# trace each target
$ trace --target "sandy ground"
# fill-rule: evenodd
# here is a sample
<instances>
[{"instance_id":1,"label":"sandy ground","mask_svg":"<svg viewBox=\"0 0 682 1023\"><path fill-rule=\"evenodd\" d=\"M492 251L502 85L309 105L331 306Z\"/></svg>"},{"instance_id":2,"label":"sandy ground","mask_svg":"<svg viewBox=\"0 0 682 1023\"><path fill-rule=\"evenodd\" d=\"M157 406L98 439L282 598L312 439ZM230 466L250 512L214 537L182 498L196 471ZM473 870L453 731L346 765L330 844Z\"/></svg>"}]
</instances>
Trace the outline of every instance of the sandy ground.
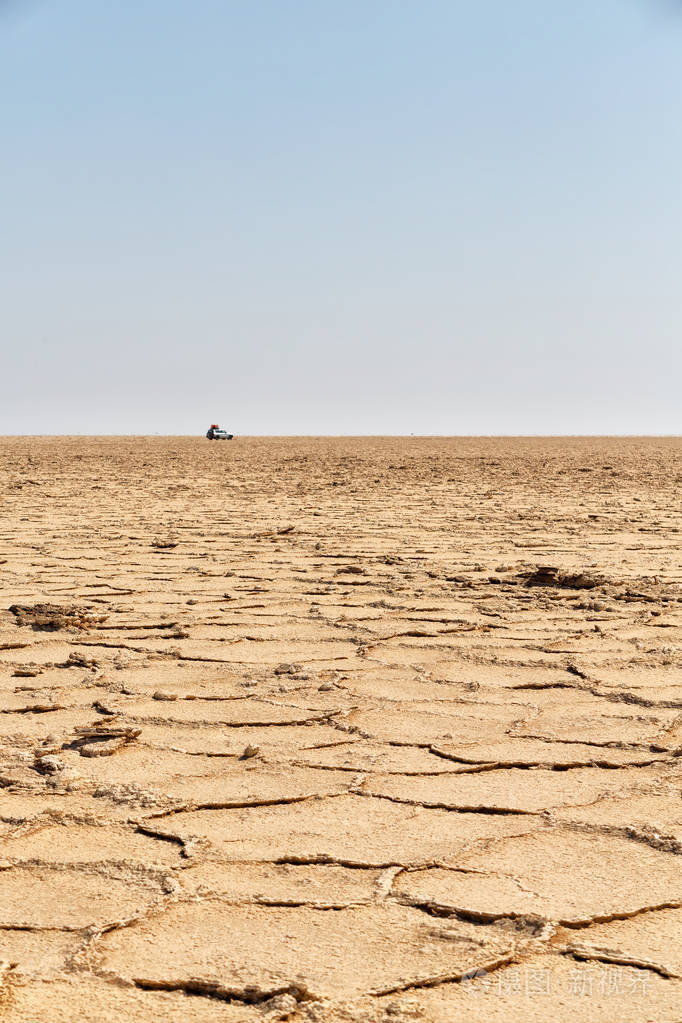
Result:
<instances>
[{"instance_id":1,"label":"sandy ground","mask_svg":"<svg viewBox=\"0 0 682 1023\"><path fill-rule=\"evenodd\" d=\"M0 439L0 1016L8 1023L132 1020L180 1023L275 1021L595 1021L671 1023L682 1018L682 824L679 757L682 747L681 441L673 440L237 439L229 444L182 438L96 439Z\"/></svg>"}]
</instances>

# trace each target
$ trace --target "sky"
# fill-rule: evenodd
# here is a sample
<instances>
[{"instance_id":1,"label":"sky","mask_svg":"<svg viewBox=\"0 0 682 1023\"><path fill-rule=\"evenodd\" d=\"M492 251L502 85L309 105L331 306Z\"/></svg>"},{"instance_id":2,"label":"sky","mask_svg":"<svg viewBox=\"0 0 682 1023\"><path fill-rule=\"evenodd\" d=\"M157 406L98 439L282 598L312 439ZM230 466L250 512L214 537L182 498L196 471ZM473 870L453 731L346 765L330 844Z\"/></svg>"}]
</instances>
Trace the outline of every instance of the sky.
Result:
<instances>
[{"instance_id":1,"label":"sky","mask_svg":"<svg viewBox=\"0 0 682 1023\"><path fill-rule=\"evenodd\" d=\"M153 0L105 4L85 0L0 0L0 434L202 434L213 421L238 434L681 434L682 376L682 3L675 0Z\"/></svg>"}]
</instances>

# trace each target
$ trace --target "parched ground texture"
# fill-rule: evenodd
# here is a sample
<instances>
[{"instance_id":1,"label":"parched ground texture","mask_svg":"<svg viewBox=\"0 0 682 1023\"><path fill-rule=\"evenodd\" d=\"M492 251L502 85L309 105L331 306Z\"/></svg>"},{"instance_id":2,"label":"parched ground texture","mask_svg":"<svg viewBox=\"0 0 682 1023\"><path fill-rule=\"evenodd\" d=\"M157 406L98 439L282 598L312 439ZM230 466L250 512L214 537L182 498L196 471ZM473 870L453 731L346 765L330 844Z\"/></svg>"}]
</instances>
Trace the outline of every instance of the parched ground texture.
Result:
<instances>
[{"instance_id":1,"label":"parched ground texture","mask_svg":"<svg viewBox=\"0 0 682 1023\"><path fill-rule=\"evenodd\" d=\"M674 439L238 439L225 443L183 438L5 438L0 441L0 1015L8 1023L267 1021L540 1021L670 1023L682 1019L682 568L680 564L682 443Z\"/></svg>"}]
</instances>

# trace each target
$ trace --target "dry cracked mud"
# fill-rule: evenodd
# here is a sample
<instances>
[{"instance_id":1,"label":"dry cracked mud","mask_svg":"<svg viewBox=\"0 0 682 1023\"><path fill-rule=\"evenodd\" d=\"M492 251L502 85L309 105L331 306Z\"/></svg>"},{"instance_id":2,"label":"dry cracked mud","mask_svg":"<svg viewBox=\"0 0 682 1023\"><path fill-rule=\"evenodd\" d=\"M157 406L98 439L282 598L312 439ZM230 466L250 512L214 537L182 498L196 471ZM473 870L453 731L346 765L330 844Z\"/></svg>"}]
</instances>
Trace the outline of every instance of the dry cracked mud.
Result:
<instances>
[{"instance_id":1,"label":"dry cracked mud","mask_svg":"<svg viewBox=\"0 0 682 1023\"><path fill-rule=\"evenodd\" d=\"M682 573L680 564L682 445L675 439L240 439L221 445L185 438L4 438L0 445L0 1017L12 1023L167 1019L171 1023L466 1021L669 1023L682 1019Z\"/></svg>"}]
</instances>

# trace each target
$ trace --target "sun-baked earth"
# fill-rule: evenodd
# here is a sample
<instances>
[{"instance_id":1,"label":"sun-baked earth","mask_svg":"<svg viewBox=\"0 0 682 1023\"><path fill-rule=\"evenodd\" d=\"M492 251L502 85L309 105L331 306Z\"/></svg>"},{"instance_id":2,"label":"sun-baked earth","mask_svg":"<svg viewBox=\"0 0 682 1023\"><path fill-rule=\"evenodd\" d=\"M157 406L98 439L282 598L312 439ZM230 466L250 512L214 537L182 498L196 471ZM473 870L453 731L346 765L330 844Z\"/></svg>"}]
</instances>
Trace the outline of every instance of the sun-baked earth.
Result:
<instances>
[{"instance_id":1,"label":"sun-baked earth","mask_svg":"<svg viewBox=\"0 0 682 1023\"><path fill-rule=\"evenodd\" d=\"M229 444L182 438L6 438L0 443L0 1014L7 1023L155 1021L178 1023L408 1021L669 1023L682 1017L682 567L682 442L672 439L237 439Z\"/></svg>"}]
</instances>

